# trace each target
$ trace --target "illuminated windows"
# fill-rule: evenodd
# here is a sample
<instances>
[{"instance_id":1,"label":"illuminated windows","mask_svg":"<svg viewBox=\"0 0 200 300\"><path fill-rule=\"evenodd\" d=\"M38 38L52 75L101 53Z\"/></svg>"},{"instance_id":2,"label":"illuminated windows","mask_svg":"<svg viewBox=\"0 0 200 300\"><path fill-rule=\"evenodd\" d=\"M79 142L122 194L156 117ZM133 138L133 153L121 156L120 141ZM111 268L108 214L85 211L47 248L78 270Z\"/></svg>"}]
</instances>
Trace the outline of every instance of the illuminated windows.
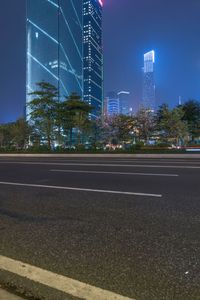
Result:
<instances>
[{"instance_id":1,"label":"illuminated windows","mask_svg":"<svg viewBox=\"0 0 200 300\"><path fill-rule=\"evenodd\" d=\"M79 94L86 102L91 103L94 109L90 117L97 117L102 113L103 85L103 65L102 42L102 6L99 0L27 0L27 94L36 89L36 83L44 80L56 86L59 91L59 97L61 101L67 96L73 92ZM28 102L31 96L27 96Z\"/></svg>"},{"instance_id":2,"label":"illuminated windows","mask_svg":"<svg viewBox=\"0 0 200 300\"><path fill-rule=\"evenodd\" d=\"M143 102L142 104L145 108L150 109L153 111L155 110L155 76L154 72L155 72L154 68L155 60L155 53L153 50L149 52L144 54L144 63L143 82Z\"/></svg>"},{"instance_id":3,"label":"illuminated windows","mask_svg":"<svg viewBox=\"0 0 200 300\"><path fill-rule=\"evenodd\" d=\"M102 42L102 8L101 3L97 0L83 0L83 60L84 66L83 70L84 84L84 100L92 105L94 109L91 115L92 118L98 117L102 113L103 99L103 65Z\"/></svg>"},{"instance_id":4,"label":"illuminated windows","mask_svg":"<svg viewBox=\"0 0 200 300\"><path fill-rule=\"evenodd\" d=\"M27 0L27 93L28 93L36 89L36 83L43 80L49 82L57 87L59 91L59 96L61 101L67 96L73 92L77 92L81 97L83 94L83 82L82 78L83 66L82 50L83 45L82 40L82 4L80 0L50 0L46 1L36 0ZM27 96L27 101L31 98Z\"/></svg>"}]
</instances>

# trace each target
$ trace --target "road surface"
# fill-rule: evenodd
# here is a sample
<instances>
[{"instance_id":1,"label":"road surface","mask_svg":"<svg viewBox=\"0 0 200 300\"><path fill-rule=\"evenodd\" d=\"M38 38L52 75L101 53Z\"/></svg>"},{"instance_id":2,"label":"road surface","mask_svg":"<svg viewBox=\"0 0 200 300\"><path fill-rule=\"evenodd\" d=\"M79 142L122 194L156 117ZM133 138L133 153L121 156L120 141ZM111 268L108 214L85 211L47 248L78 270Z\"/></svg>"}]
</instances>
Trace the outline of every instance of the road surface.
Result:
<instances>
[{"instance_id":1,"label":"road surface","mask_svg":"<svg viewBox=\"0 0 200 300\"><path fill-rule=\"evenodd\" d=\"M200 300L200 159L179 159L82 158L0 158L0 283L9 285L27 297L32 296L39 299L55 300L72 299L93 299L178 300Z\"/></svg>"}]
</instances>

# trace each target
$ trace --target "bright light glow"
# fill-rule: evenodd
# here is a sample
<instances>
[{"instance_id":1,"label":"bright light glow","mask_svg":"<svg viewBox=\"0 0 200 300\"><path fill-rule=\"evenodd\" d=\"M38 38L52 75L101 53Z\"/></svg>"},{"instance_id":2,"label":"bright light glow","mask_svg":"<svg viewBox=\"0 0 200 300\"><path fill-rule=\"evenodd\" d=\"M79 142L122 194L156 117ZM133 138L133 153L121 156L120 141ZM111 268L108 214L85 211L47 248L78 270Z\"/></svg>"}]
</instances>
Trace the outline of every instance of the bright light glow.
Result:
<instances>
[{"instance_id":1,"label":"bright light glow","mask_svg":"<svg viewBox=\"0 0 200 300\"><path fill-rule=\"evenodd\" d=\"M155 51L153 50L144 54L144 73L150 73L154 71L155 55Z\"/></svg>"},{"instance_id":2,"label":"bright light glow","mask_svg":"<svg viewBox=\"0 0 200 300\"><path fill-rule=\"evenodd\" d=\"M144 60L146 61L150 61L154 63L155 63L155 51L153 50L149 52L144 54Z\"/></svg>"},{"instance_id":3,"label":"bright light glow","mask_svg":"<svg viewBox=\"0 0 200 300\"><path fill-rule=\"evenodd\" d=\"M155 51L154 50L152 51L153 63L155 63Z\"/></svg>"},{"instance_id":4,"label":"bright light glow","mask_svg":"<svg viewBox=\"0 0 200 300\"><path fill-rule=\"evenodd\" d=\"M103 7L103 0L99 0L100 5Z\"/></svg>"},{"instance_id":5,"label":"bright light glow","mask_svg":"<svg viewBox=\"0 0 200 300\"><path fill-rule=\"evenodd\" d=\"M131 93L126 91L121 91L117 94L119 95L124 94L129 95Z\"/></svg>"}]
</instances>

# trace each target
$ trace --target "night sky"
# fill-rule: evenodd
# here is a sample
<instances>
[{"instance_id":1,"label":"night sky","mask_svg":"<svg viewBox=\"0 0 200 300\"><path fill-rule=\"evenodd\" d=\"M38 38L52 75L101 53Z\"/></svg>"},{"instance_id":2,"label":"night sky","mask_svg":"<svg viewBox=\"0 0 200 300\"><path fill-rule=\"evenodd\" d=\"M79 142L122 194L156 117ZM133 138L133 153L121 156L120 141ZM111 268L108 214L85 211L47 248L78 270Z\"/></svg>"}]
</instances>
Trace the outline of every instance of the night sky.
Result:
<instances>
[{"instance_id":1,"label":"night sky","mask_svg":"<svg viewBox=\"0 0 200 300\"><path fill-rule=\"evenodd\" d=\"M182 96L183 102L189 98L200 99L200 2L195 0L104 0L104 62L105 92L114 91L127 90L131 92L131 101L136 108L142 95L142 77L143 55L146 52L154 49L156 53L156 76L157 104L165 102L172 106L177 104L179 95ZM0 34L1 38L0 53L1 62L0 75L0 123L14 120L23 114L23 110L25 101L25 47L26 43L25 26L25 0L1 0L0 19Z\"/></svg>"}]
</instances>

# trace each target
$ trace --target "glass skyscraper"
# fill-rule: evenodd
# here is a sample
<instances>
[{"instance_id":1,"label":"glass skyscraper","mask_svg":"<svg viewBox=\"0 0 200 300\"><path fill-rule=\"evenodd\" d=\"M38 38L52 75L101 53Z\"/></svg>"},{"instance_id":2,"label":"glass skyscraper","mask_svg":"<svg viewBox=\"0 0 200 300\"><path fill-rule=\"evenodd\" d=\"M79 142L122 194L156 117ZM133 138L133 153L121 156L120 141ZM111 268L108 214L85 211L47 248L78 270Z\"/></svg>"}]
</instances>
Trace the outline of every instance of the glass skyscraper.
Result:
<instances>
[{"instance_id":1,"label":"glass skyscraper","mask_svg":"<svg viewBox=\"0 0 200 300\"><path fill-rule=\"evenodd\" d=\"M120 91L118 94L119 99L120 113L120 114L127 115L127 117L130 113L130 105L129 100L130 102L129 96L130 98L130 92L126 91Z\"/></svg>"},{"instance_id":2,"label":"glass skyscraper","mask_svg":"<svg viewBox=\"0 0 200 300\"><path fill-rule=\"evenodd\" d=\"M103 65L102 42L102 2L99 0L27 0L27 101L31 101L31 96L28 96L29 93L36 90L36 83L43 81L49 82L58 88L60 101L64 100L66 96L69 96L72 92L76 92L85 101L94 107L91 117L97 117L102 113L103 91Z\"/></svg>"},{"instance_id":3,"label":"glass skyscraper","mask_svg":"<svg viewBox=\"0 0 200 300\"><path fill-rule=\"evenodd\" d=\"M107 95L106 99L107 111L107 116L110 116L119 115L120 111L120 107L119 98L116 92L112 91L114 92L109 92Z\"/></svg>"},{"instance_id":4,"label":"glass skyscraper","mask_svg":"<svg viewBox=\"0 0 200 300\"><path fill-rule=\"evenodd\" d=\"M83 80L84 100L93 106L93 111L91 115L92 118L96 118L102 114L103 106L103 64L102 41L102 10L103 2L100 0L83 0Z\"/></svg>"},{"instance_id":5,"label":"glass skyscraper","mask_svg":"<svg viewBox=\"0 0 200 300\"><path fill-rule=\"evenodd\" d=\"M67 96L74 92L78 93L82 98L83 94L83 59L82 55L83 51L82 34L82 0L27 0L27 101L31 100L28 94L36 89L36 83L43 81L49 82L57 87L59 91L59 97L61 101Z\"/></svg>"},{"instance_id":6,"label":"glass skyscraper","mask_svg":"<svg viewBox=\"0 0 200 300\"><path fill-rule=\"evenodd\" d=\"M143 78L143 102L142 100L143 107L144 107L153 111L155 110L156 103L155 98L155 72L154 68L155 60L155 53L153 50L149 52L144 54L144 71Z\"/></svg>"}]
</instances>

